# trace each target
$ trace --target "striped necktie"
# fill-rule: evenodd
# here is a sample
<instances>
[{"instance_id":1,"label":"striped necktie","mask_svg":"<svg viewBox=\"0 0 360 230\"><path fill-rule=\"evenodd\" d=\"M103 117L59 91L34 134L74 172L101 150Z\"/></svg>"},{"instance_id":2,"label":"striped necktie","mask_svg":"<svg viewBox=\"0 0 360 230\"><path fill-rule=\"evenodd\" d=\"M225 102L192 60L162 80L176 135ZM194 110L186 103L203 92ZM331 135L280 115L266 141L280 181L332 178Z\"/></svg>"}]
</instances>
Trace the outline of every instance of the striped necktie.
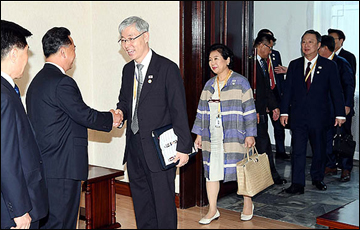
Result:
<instances>
[{"instance_id":1,"label":"striped necktie","mask_svg":"<svg viewBox=\"0 0 360 230\"><path fill-rule=\"evenodd\" d=\"M138 107L140 95L142 87L143 81L143 75L141 69L142 71L143 65L141 64L137 64L139 78L138 81L137 92L136 97L136 101L134 113L131 125L131 129L135 135L137 133L139 129L138 118Z\"/></svg>"}]
</instances>

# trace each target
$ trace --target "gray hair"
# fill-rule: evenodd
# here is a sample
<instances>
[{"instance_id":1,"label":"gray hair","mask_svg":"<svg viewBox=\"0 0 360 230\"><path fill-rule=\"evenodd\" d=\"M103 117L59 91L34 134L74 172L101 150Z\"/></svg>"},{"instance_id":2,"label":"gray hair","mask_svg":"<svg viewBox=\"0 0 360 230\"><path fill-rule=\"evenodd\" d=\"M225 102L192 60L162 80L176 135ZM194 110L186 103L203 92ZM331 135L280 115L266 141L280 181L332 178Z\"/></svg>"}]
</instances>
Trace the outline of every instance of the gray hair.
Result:
<instances>
[{"instance_id":1,"label":"gray hair","mask_svg":"<svg viewBox=\"0 0 360 230\"><path fill-rule=\"evenodd\" d=\"M119 32L121 36L122 31L129 26L135 24L135 28L141 33L144 32L148 32L149 30L149 24L144 20L136 16L131 16L122 21L120 25L119 26Z\"/></svg>"}]
</instances>

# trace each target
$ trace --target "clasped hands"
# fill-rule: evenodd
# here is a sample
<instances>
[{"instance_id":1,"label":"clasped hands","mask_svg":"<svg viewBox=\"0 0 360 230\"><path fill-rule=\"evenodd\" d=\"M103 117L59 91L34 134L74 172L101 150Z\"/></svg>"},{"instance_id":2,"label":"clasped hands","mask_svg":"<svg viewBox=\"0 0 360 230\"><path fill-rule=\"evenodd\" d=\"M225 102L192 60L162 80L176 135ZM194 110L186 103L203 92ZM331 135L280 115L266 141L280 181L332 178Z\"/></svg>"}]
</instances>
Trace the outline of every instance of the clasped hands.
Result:
<instances>
[{"instance_id":1,"label":"clasped hands","mask_svg":"<svg viewBox=\"0 0 360 230\"><path fill-rule=\"evenodd\" d=\"M111 109L110 112L112 113L113 117L113 127L117 128L117 127L121 126L120 125L123 121L123 113L120 109L116 109L116 110Z\"/></svg>"}]
</instances>

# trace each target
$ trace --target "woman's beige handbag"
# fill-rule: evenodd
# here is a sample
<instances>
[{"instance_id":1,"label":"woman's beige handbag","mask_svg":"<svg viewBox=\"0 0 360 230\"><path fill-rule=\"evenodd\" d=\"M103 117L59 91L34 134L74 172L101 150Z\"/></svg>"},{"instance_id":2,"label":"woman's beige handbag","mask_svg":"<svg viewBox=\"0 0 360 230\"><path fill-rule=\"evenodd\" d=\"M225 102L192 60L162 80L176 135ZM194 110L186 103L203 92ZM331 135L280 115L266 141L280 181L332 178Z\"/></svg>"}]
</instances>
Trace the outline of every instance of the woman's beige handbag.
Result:
<instances>
[{"instance_id":1,"label":"woman's beige handbag","mask_svg":"<svg viewBox=\"0 0 360 230\"><path fill-rule=\"evenodd\" d=\"M237 195L243 195L249 196L251 197L262 191L268 187L274 184L271 173L270 168L268 157L266 153L259 154L255 146L251 148L252 155L250 157L250 148L247 148L247 152L245 158L236 164L237 172L237 178L238 188Z\"/></svg>"}]
</instances>

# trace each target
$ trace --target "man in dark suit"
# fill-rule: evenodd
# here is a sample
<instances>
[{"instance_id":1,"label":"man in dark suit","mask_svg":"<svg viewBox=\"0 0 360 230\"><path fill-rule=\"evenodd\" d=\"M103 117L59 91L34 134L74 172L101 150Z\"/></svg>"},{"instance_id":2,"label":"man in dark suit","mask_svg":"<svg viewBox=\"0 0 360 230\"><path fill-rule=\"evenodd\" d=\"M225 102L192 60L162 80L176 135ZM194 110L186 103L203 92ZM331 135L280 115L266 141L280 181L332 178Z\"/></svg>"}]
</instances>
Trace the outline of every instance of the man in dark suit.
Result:
<instances>
[{"instance_id":1,"label":"man in dark suit","mask_svg":"<svg viewBox=\"0 0 360 230\"><path fill-rule=\"evenodd\" d=\"M25 39L33 34L30 31L12 22L1 20L1 229L12 228L23 229L28 228L35 229L39 229L39 220L47 215L48 211L48 205L47 192L41 156L33 131L20 98L20 92L13 80L21 78L28 60L28 51L29 47Z\"/></svg>"},{"instance_id":2,"label":"man in dark suit","mask_svg":"<svg viewBox=\"0 0 360 230\"><path fill-rule=\"evenodd\" d=\"M275 67L282 66L281 56L279 51L272 49L271 53L270 53L268 58L266 59L267 63L268 74L270 79L270 87L280 107L281 99L283 93L284 77L284 73L279 73L275 71ZM271 119L272 124L274 129L275 144L276 148L276 153L275 157L283 159L289 159L289 157L286 153L285 148L285 128L280 123L280 119L275 120ZM268 34L274 37L273 32L267 29L262 29L258 32L258 36L263 33ZM273 112L269 111L270 118L273 116Z\"/></svg>"},{"instance_id":3,"label":"man in dark suit","mask_svg":"<svg viewBox=\"0 0 360 230\"><path fill-rule=\"evenodd\" d=\"M356 59L355 55L348 51L343 48L343 44L346 38L344 33L343 32L343 31L336 29L328 29L328 35L332 36L335 40L335 54L344 58L349 62L352 68L354 75L356 75Z\"/></svg>"},{"instance_id":4,"label":"man in dark suit","mask_svg":"<svg viewBox=\"0 0 360 230\"><path fill-rule=\"evenodd\" d=\"M334 53L335 45L335 41L332 36L324 35L321 41L321 47L319 50L319 55L334 61L337 65L344 95L345 102L346 122L342 126L342 135L351 135L351 129L352 117L354 114L354 98L355 86L354 82L355 76L353 72L349 63L343 58L339 56ZM336 155L332 151L333 137L336 132L336 128L330 128L328 132L327 147L327 162L325 170L325 175L329 174L332 175L337 174L337 162ZM342 170L340 181L345 182L350 180L351 171L353 166L353 157L345 157L339 156L338 163L339 161L339 166Z\"/></svg>"},{"instance_id":5,"label":"man in dark suit","mask_svg":"<svg viewBox=\"0 0 360 230\"><path fill-rule=\"evenodd\" d=\"M43 36L42 43L46 62L42 70L35 76L30 85L27 93L26 102L28 114L35 131L43 159L49 191L49 214L43 223L39 223L41 228L72 229L76 228L77 216L79 206L81 190L81 181L87 180L88 174L88 154L87 150L88 140L87 128L109 132L112 128L114 111L110 112L100 112L91 108L84 103L79 89L74 79L64 73L72 67L75 56L75 46L69 30L63 27L53 27ZM120 121L120 116L116 115L114 123Z\"/></svg>"},{"instance_id":6,"label":"man in dark suit","mask_svg":"<svg viewBox=\"0 0 360 230\"><path fill-rule=\"evenodd\" d=\"M174 131L178 137L177 152L174 162L179 161L177 167L181 167L187 163L193 144L188 122L184 87L178 66L168 59L157 54L149 48L149 24L141 18L133 16L126 19L119 25L120 40L122 47L133 61L126 64L123 69L122 83L116 112L120 113L127 122L126 139L126 145L124 157L124 163L126 162L136 218L137 228L150 228L154 229L161 228L173 229L177 227L177 212L175 202L175 180L176 168L162 170L152 137L152 130L156 129L169 124L173 125Z\"/></svg>"},{"instance_id":7,"label":"man in dark suit","mask_svg":"<svg viewBox=\"0 0 360 230\"><path fill-rule=\"evenodd\" d=\"M268 132L268 119L267 110L272 111L272 117L274 120L278 120L280 112L278 103L270 87L270 83L269 76L266 59L268 59L269 55L276 40L272 35L263 33L256 38L254 45L257 51L257 55L256 84L256 98L255 103L257 114L258 119L257 130L257 137L255 137L256 147L259 152L262 153L266 152L268 156L272 175L275 184L283 184L287 182L285 179L281 178L276 169L274 162L273 152L272 151L270 139Z\"/></svg>"},{"instance_id":8,"label":"man in dark suit","mask_svg":"<svg viewBox=\"0 0 360 230\"><path fill-rule=\"evenodd\" d=\"M326 135L329 128L333 125L337 125L341 126L345 121L345 105L338 70L336 64L332 61L318 55L318 50L321 44L321 36L317 31L311 30L307 30L302 37L301 47L304 56L292 61L288 68L284 93L281 105L281 123L284 127L288 122L289 116L291 117L292 145L293 149L291 160L292 166L292 185L284 191L293 194L304 194L305 180L306 152L308 139L310 142L313 154L310 172L312 179L312 184L316 186L319 190L326 190L328 186L323 182L326 158ZM331 101L334 106L335 124L330 113L331 109Z\"/></svg>"}]
</instances>

